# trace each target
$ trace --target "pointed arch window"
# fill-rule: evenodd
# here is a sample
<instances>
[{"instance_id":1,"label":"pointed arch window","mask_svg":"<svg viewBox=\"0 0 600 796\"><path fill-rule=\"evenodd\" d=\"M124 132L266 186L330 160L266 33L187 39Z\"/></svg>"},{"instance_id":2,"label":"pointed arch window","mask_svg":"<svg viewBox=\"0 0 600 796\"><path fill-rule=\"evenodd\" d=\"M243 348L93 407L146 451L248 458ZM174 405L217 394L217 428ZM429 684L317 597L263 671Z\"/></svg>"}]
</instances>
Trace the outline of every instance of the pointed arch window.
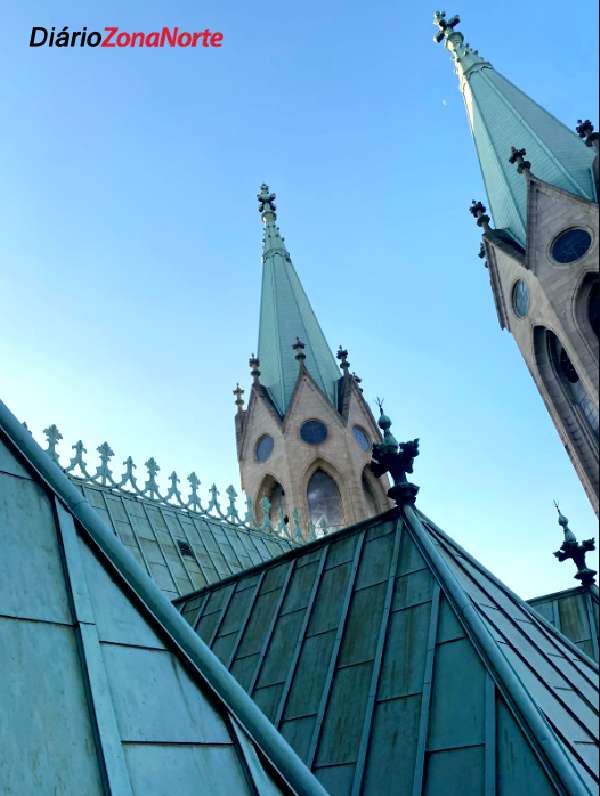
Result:
<instances>
[{"instance_id":1,"label":"pointed arch window","mask_svg":"<svg viewBox=\"0 0 600 796\"><path fill-rule=\"evenodd\" d=\"M321 527L324 523L328 529L334 529L342 527L343 521L342 501L338 487L334 479L321 469L317 469L310 478L307 490L307 499L309 511L309 518L317 527Z\"/></svg>"},{"instance_id":2,"label":"pointed arch window","mask_svg":"<svg viewBox=\"0 0 600 796\"><path fill-rule=\"evenodd\" d=\"M546 341L548 353L555 373L564 391L570 400L580 411L595 439L599 439L599 417L594 405L573 364L566 350L556 335L551 330L546 330Z\"/></svg>"}]
</instances>

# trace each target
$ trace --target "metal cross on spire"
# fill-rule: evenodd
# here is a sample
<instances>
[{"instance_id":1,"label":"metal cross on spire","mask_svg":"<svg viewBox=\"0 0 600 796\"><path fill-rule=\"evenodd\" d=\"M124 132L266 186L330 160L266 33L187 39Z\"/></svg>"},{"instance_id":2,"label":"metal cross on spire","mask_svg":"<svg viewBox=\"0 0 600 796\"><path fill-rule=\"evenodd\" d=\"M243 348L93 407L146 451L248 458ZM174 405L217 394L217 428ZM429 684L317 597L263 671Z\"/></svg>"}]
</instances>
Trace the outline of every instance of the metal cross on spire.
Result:
<instances>
[{"instance_id":1,"label":"metal cross on spire","mask_svg":"<svg viewBox=\"0 0 600 796\"><path fill-rule=\"evenodd\" d=\"M558 503L554 501L559 517L558 521L564 533L564 541L559 550L554 552L554 556L561 562L567 560L572 559L577 567L577 572L574 577L579 580L583 586L589 586L593 584L595 580L596 571L587 567L585 559L586 553L595 550L594 538L585 540L581 543L578 543L575 535L568 526L568 519L561 513Z\"/></svg>"},{"instance_id":2,"label":"metal cross on spire","mask_svg":"<svg viewBox=\"0 0 600 796\"><path fill-rule=\"evenodd\" d=\"M276 219L276 208L275 201L276 195L270 192L268 186L264 183L260 186L260 191L257 197L259 204L259 213L261 214L261 218L263 222Z\"/></svg>"},{"instance_id":3,"label":"metal cross on spire","mask_svg":"<svg viewBox=\"0 0 600 796\"><path fill-rule=\"evenodd\" d=\"M446 18L446 11L436 11L434 14L434 23L439 29L438 33L432 38L436 43L440 43L444 39L454 32L454 28L460 23L460 16L456 15L453 16L449 19Z\"/></svg>"}]
</instances>

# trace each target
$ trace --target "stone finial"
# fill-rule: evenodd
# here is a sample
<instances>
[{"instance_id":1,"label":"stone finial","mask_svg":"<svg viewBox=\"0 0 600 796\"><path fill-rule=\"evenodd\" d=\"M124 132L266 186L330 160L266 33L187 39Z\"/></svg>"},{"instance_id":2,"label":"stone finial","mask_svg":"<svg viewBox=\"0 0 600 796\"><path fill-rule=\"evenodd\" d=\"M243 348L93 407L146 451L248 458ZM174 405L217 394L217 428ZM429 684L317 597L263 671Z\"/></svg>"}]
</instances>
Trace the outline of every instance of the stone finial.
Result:
<instances>
[{"instance_id":1,"label":"stone finial","mask_svg":"<svg viewBox=\"0 0 600 796\"><path fill-rule=\"evenodd\" d=\"M595 583L595 579L596 571L587 567L585 559L586 553L595 550L595 546L594 539L583 540L581 544L578 543L575 535L568 526L568 519L561 513L557 502L555 500L554 504L558 513L558 522L564 533L564 540L559 550L554 552L554 556L561 562L572 558L577 568L577 572L574 577L581 581L582 586L589 586Z\"/></svg>"},{"instance_id":2,"label":"stone finial","mask_svg":"<svg viewBox=\"0 0 600 796\"><path fill-rule=\"evenodd\" d=\"M344 376L349 376L349 368L350 364L347 358L348 356L348 351L342 348L341 344L336 354L336 358L340 361L340 367L342 371Z\"/></svg>"},{"instance_id":3,"label":"stone finial","mask_svg":"<svg viewBox=\"0 0 600 796\"><path fill-rule=\"evenodd\" d=\"M454 28L460 23L460 16L456 15L453 16L449 19L447 19L445 11L435 11L433 17L433 24L437 26L439 30L433 37L434 42L439 43L441 42L454 32Z\"/></svg>"},{"instance_id":4,"label":"stone finial","mask_svg":"<svg viewBox=\"0 0 600 796\"><path fill-rule=\"evenodd\" d=\"M589 119L583 120L579 119L576 131L579 137L583 139L586 146L598 149L600 144L600 136L598 132L594 132L594 125Z\"/></svg>"},{"instance_id":5,"label":"stone finial","mask_svg":"<svg viewBox=\"0 0 600 796\"><path fill-rule=\"evenodd\" d=\"M251 375L253 380L253 384L260 384L260 368L259 370L260 362L253 352L249 360L249 364L251 371Z\"/></svg>"},{"instance_id":6,"label":"stone finial","mask_svg":"<svg viewBox=\"0 0 600 796\"><path fill-rule=\"evenodd\" d=\"M517 164L517 169L520 174L524 173L528 175L531 169L531 163L525 159L526 153L526 148L517 148L513 146L511 149L511 154L508 161L512 164Z\"/></svg>"},{"instance_id":7,"label":"stone finial","mask_svg":"<svg viewBox=\"0 0 600 796\"><path fill-rule=\"evenodd\" d=\"M276 208L275 201L276 195L270 192L268 186L264 183L260 186L260 191L257 197L259 205L259 212L261 216L261 220L264 222L276 219Z\"/></svg>"},{"instance_id":8,"label":"stone finial","mask_svg":"<svg viewBox=\"0 0 600 796\"><path fill-rule=\"evenodd\" d=\"M380 478L384 473L389 473L393 481L393 485L388 491L388 496L400 506L414 504L419 487L407 481L406 474L413 472L414 459L419 453L419 440L415 439L399 444L390 431L391 420L383 411L383 401L378 398L377 403L380 409L380 415L378 423L383 433L383 442L379 444L374 444L372 450L372 460L370 464L370 468L376 478Z\"/></svg>"},{"instance_id":9,"label":"stone finial","mask_svg":"<svg viewBox=\"0 0 600 796\"><path fill-rule=\"evenodd\" d=\"M244 401L243 397L244 391L240 386L239 383L236 383L236 388L232 391L236 399L235 404L237 408L237 413L239 414L243 413L244 409Z\"/></svg>"},{"instance_id":10,"label":"stone finial","mask_svg":"<svg viewBox=\"0 0 600 796\"><path fill-rule=\"evenodd\" d=\"M486 211L486 207L479 201L473 199L469 211L475 219L478 226L484 230L484 232L489 232L489 224L490 218Z\"/></svg>"},{"instance_id":11,"label":"stone finial","mask_svg":"<svg viewBox=\"0 0 600 796\"><path fill-rule=\"evenodd\" d=\"M304 343L297 336L295 343L291 346L295 352L295 358L299 363L302 368L305 358L306 360L306 355L304 352Z\"/></svg>"}]
</instances>

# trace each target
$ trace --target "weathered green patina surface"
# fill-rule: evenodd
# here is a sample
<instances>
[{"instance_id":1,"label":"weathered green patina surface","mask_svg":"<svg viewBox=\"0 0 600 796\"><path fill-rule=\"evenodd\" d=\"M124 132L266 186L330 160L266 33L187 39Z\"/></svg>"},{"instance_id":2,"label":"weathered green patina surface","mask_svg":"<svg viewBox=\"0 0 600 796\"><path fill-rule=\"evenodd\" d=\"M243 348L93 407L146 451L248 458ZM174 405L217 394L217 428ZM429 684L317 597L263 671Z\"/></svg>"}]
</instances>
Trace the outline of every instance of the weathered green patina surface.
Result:
<instances>
[{"instance_id":1,"label":"weathered green patina surface","mask_svg":"<svg viewBox=\"0 0 600 796\"><path fill-rule=\"evenodd\" d=\"M595 152L582 139L495 70L492 65L465 41L461 32L455 29L460 20L457 16L447 20L445 12L435 12L434 22L440 30L436 39L443 42L452 54L479 160L489 204L496 228L508 231L521 245L525 245L527 217L527 185L521 174L509 161L512 147L524 148L533 173L540 179L590 201L597 201L592 169Z\"/></svg>"},{"instance_id":2,"label":"weathered green patina surface","mask_svg":"<svg viewBox=\"0 0 600 796\"><path fill-rule=\"evenodd\" d=\"M269 192L268 186L263 185L259 194L259 208L264 224L262 285L258 353L260 364L261 381L266 387L279 412L284 415L297 381L298 365L292 345L298 337L304 344L305 366L314 380L326 396L336 405L336 391L339 378L339 371L333 355L292 263L276 224L275 195Z\"/></svg>"},{"instance_id":3,"label":"weathered green patina surface","mask_svg":"<svg viewBox=\"0 0 600 796\"><path fill-rule=\"evenodd\" d=\"M49 794L180 796L251 794L310 794L325 796L323 789L207 647L190 629L105 522L0 401L0 792L26 796Z\"/></svg>"},{"instance_id":4,"label":"weathered green patina surface","mask_svg":"<svg viewBox=\"0 0 600 796\"><path fill-rule=\"evenodd\" d=\"M594 793L597 786L598 667L424 516L407 507L337 533L177 601L178 608L259 705L331 794L486 794Z\"/></svg>"}]
</instances>

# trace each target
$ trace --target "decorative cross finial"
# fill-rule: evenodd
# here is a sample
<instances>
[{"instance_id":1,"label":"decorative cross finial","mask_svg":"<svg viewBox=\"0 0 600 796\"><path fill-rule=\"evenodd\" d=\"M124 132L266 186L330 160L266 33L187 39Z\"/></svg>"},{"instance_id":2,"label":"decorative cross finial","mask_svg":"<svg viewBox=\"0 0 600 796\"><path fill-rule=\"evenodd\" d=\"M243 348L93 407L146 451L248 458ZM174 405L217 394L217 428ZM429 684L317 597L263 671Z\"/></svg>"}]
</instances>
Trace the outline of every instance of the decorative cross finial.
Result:
<instances>
[{"instance_id":1,"label":"decorative cross finial","mask_svg":"<svg viewBox=\"0 0 600 796\"><path fill-rule=\"evenodd\" d=\"M156 476L160 469L153 456L151 457L145 462L148 474L148 479L145 483L145 486L143 492L145 495L147 493L150 498L160 499L160 495L157 482L156 481Z\"/></svg>"},{"instance_id":2,"label":"decorative cross finial","mask_svg":"<svg viewBox=\"0 0 600 796\"><path fill-rule=\"evenodd\" d=\"M400 506L414 504L419 487L407 481L406 474L413 472L413 465L414 459L419 453L419 440L415 439L404 443L398 443L390 431L391 420L383 411L383 400L377 397L376 401L380 411L380 417L378 423L383 432L383 443L373 445L370 468L376 478L380 478L385 473L390 473L394 485L389 489L387 494Z\"/></svg>"},{"instance_id":3,"label":"decorative cross finial","mask_svg":"<svg viewBox=\"0 0 600 796\"><path fill-rule=\"evenodd\" d=\"M586 553L595 550L595 546L594 539L588 539L579 544L574 534L568 526L568 520L560 511L558 503L554 501L559 517L558 521L564 533L564 541L558 551L554 552L554 556L561 562L565 560L572 559L577 567L577 572L574 577L581 581L582 586L589 586L593 584L595 580L596 571L587 567L585 559Z\"/></svg>"},{"instance_id":4,"label":"decorative cross finial","mask_svg":"<svg viewBox=\"0 0 600 796\"><path fill-rule=\"evenodd\" d=\"M600 137L599 133L594 132L594 125L589 119L583 120L579 119L576 131L580 138L584 139L586 146L590 147L594 146L597 150L599 147Z\"/></svg>"},{"instance_id":5,"label":"decorative cross finial","mask_svg":"<svg viewBox=\"0 0 600 796\"><path fill-rule=\"evenodd\" d=\"M58 455L56 449L58 442L64 438L54 423L42 431L46 436L48 443L48 447L46 448L46 452L55 463L59 463Z\"/></svg>"},{"instance_id":6,"label":"decorative cross finial","mask_svg":"<svg viewBox=\"0 0 600 796\"><path fill-rule=\"evenodd\" d=\"M349 375L349 368L350 364L347 358L348 356L348 351L342 348L341 344L336 354L336 358L340 361L340 367L345 378Z\"/></svg>"},{"instance_id":7,"label":"decorative cross finial","mask_svg":"<svg viewBox=\"0 0 600 796\"><path fill-rule=\"evenodd\" d=\"M295 342L292 347L296 353L295 358L299 363L302 366L306 356L304 352L304 344L298 336Z\"/></svg>"},{"instance_id":8,"label":"decorative cross finial","mask_svg":"<svg viewBox=\"0 0 600 796\"><path fill-rule=\"evenodd\" d=\"M259 366L260 362L253 352L250 358L249 363L251 370L251 375L253 380L253 384L259 384L260 372Z\"/></svg>"},{"instance_id":9,"label":"decorative cross finial","mask_svg":"<svg viewBox=\"0 0 600 796\"><path fill-rule=\"evenodd\" d=\"M516 163L519 174L524 173L529 174L531 167L531 163L525 159L526 153L526 148L521 148L519 149L513 146L511 149L511 154L508 161L512 164Z\"/></svg>"},{"instance_id":10,"label":"decorative cross finial","mask_svg":"<svg viewBox=\"0 0 600 796\"><path fill-rule=\"evenodd\" d=\"M236 399L235 402L237 409L238 414L243 412L244 402L243 396L244 390L240 387L239 383L236 383L236 388L232 391Z\"/></svg>"},{"instance_id":11,"label":"decorative cross finial","mask_svg":"<svg viewBox=\"0 0 600 796\"><path fill-rule=\"evenodd\" d=\"M485 231L483 232L489 232L489 224L490 218L486 211L486 207L479 201L473 199L469 211L476 220L477 225Z\"/></svg>"},{"instance_id":12,"label":"decorative cross finial","mask_svg":"<svg viewBox=\"0 0 600 796\"><path fill-rule=\"evenodd\" d=\"M270 193L267 185L263 183L260 188L260 191L257 197L259 204L259 212L261 215L261 219L263 223L269 220L276 220L276 209L275 200L276 196L274 193Z\"/></svg>"},{"instance_id":13,"label":"decorative cross finial","mask_svg":"<svg viewBox=\"0 0 600 796\"><path fill-rule=\"evenodd\" d=\"M453 33L454 33L454 29L460 22L460 18L457 14L448 19L447 20L445 11L435 11L433 18L433 24L439 28L438 33L433 36L434 42L439 43Z\"/></svg>"}]
</instances>

